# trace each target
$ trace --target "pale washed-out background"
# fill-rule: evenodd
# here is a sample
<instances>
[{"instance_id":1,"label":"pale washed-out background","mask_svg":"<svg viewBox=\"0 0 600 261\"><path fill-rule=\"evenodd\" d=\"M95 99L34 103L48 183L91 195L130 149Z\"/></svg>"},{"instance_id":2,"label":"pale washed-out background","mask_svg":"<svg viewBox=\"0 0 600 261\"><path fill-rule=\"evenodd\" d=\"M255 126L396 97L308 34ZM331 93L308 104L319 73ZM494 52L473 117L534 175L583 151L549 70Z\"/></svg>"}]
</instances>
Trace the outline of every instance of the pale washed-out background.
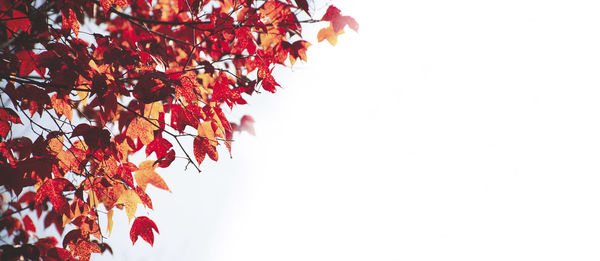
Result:
<instances>
[{"instance_id":1,"label":"pale washed-out background","mask_svg":"<svg viewBox=\"0 0 600 261\"><path fill-rule=\"evenodd\" d=\"M315 41L319 25L304 33L314 45L308 51L308 64L297 64L291 71L277 70L283 87L276 95L266 94L251 98L242 112L254 115L257 136L238 135L231 160L222 148L220 162L205 161L200 175L191 168L185 173L181 164L160 171L174 193L150 189L156 211L139 210L138 215L149 215L161 229L153 248L141 240L132 248L125 214L117 212L110 242L116 255L93 256L97 260L205 260L209 261L350 260L600 260L600 30L599 1L490 1L362 1L333 1L344 13L355 17L360 24L359 34L348 30L334 47Z\"/></svg>"}]
</instances>

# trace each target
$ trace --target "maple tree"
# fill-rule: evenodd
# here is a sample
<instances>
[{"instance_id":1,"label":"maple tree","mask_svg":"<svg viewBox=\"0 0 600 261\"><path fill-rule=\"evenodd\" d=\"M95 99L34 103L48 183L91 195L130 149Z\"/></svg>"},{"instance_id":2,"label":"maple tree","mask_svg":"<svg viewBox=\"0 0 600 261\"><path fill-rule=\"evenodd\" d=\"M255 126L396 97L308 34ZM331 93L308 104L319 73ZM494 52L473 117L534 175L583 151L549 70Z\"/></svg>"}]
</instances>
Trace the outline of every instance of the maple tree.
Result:
<instances>
[{"instance_id":1,"label":"maple tree","mask_svg":"<svg viewBox=\"0 0 600 261\"><path fill-rule=\"evenodd\" d=\"M298 59L305 61L307 48L312 45L302 37L302 24L323 22L327 25L318 32L318 41L328 40L333 46L345 27L358 30L357 21L330 5L321 19L315 19L307 0L266 1L240 0L83 0L0 0L0 140L0 181L3 202L0 224L4 245L0 246L2 260L30 259L57 260L88 260L92 254L112 250L104 240L111 233L115 209L124 210L131 224L130 235L133 245L139 237L153 245L157 224L146 216L135 216L139 205L152 209L152 201L146 190L148 185L170 191L159 170L170 166L177 157L198 170L207 157L216 162L219 158L218 146L224 144L230 155L234 131L254 132L252 118L244 115L238 124L231 122L226 113L245 103L244 97L263 91L275 92L280 85L273 76L274 67L293 66ZM81 31L83 23L106 26L105 34ZM41 237L39 233L54 226L61 237ZM129 159L137 151L147 158L137 164ZM193 144L191 149L184 146L187 142Z\"/></svg>"}]
</instances>

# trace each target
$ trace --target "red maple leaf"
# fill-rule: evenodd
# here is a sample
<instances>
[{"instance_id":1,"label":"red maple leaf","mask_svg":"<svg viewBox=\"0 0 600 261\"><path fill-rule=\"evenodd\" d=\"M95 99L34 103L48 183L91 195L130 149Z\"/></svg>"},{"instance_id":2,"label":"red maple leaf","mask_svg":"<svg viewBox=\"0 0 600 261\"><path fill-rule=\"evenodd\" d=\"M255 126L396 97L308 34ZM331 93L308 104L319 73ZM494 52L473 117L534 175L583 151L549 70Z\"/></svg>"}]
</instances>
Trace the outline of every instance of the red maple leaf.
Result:
<instances>
[{"instance_id":1,"label":"red maple leaf","mask_svg":"<svg viewBox=\"0 0 600 261\"><path fill-rule=\"evenodd\" d=\"M169 149L173 147L173 145L167 140L161 137L156 137L153 141L146 146L146 156L150 156L149 155L154 152L156 155L158 159L163 158L167 153Z\"/></svg>"},{"instance_id":2,"label":"red maple leaf","mask_svg":"<svg viewBox=\"0 0 600 261\"><path fill-rule=\"evenodd\" d=\"M132 226L130 230L130 237L134 245L137 240L139 236L151 245L153 245L154 239L154 234L152 230L156 231L156 233L159 233L158 229L155 223L149 218L144 216L140 216L135 219Z\"/></svg>"},{"instance_id":3,"label":"red maple leaf","mask_svg":"<svg viewBox=\"0 0 600 261\"><path fill-rule=\"evenodd\" d=\"M0 18L4 18L1 20L7 20L3 22L6 24L7 32L9 39L14 33L18 33L20 31L21 31L29 33L31 27L31 23L29 17L25 14L20 11L16 10L12 10L12 15L8 18L0 16Z\"/></svg>"},{"instance_id":4,"label":"red maple leaf","mask_svg":"<svg viewBox=\"0 0 600 261\"><path fill-rule=\"evenodd\" d=\"M254 120L251 116L247 115L245 115L241 118L239 125L235 124L232 124L233 130L234 131L239 131L237 132L245 131L251 134L251 135L255 135L254 124L255 121Z\"/></svg>"},{"instance_id":5,"label":"red maple leaf","mask_svg":"<svg viewBox=\"0 0 600 261\"><path fill-rule=\"evenodd\" d=\"M335 33L340 32L347 24L353 31L358 31L359 26L355 19L349 16L342 16L340 10L331 4L324 15L321 19L323 21L330 21L332 26Z\"/></svg>"},{"instance_id":6,"label":"red maple leaf","mask_svg":"<svg viewBox=\"0 0 600 261\"><path fill-rule=\"evenodd\" d=\"M71 182L63 178L57 178L55 179L49 179L44 182L36 192L36 205L39 205L44 199L49 198L55 210L61 213L68 213L68 203L66 197L61 193L66 190L74 190L75 188Z\"/></svg>"},{"instance_id":7,"label":"red maple leaf","mask_svg":"<svg viewBox=\"0 0 600 261\"><path fill-rule=\"evenodd\" d=\"M28 231L35 232L36 230L36 228L31 218L27 215L25 215L25 217L23 219L24 227L25 225L25 230Z\"/></svg>"},{"instance_id":8,"label":"red maple leaf","mask_svg":"<svg viewBox=\"0 0 600 261\"><path fill-rule=\"evenodd\" d=\"M201 164L205 158L206 155L208 154L211 159L215 161L219 160L218 159L218 154L216 150L216 147L210 144L210 140L207 138L197 136L194 140L193 147L194 155L199 165L200 164Z\"/></svg>"},{"instance_id":9,"label":"red maple leaf","mask_svg":"<svg viewBox=\"0 0 600 261\"><path fill-rule=\"evenodd\" d=\"M21 123L19 116L12 109L8 108L0 108L0 136L2 137L6 137L11 128L11 123Z\"/></svg>"}]
</instances>

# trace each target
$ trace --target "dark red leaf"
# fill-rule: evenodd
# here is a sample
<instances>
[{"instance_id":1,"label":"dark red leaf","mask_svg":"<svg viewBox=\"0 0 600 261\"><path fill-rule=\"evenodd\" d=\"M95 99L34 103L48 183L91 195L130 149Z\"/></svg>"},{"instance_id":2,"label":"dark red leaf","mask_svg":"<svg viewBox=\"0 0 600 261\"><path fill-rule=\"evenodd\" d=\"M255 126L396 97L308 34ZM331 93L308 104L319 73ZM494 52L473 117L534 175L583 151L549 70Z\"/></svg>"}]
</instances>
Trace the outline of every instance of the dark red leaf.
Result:
<instances>
[{"instance_id":1,"label":"dark red leaf","mask_svg":"<svg viewBox=\"0 0 600 261\"><path fill-rule=\"evenodd\" d=\"M100 127L87 125L89 124L82 123L76 126L72 132L71 137L79 136L83 136L85 142L89 148L93 151L99 149L103 149L107 147L110 143L111 135L109 131Z\"/></svg>"},{"instance_id":2,"label":"dark red leaf","mask_svg":"<svg viewBox=\"0 0 600 261\"><path fill-rule=\"evenodd\" d=\"M48 251L46 258L49 260L56 261L60 261L67 260L65 261L75 260L69 251L63 248L53 248Z\"/></svg>"},{"instance_id":3,"label":"dark red leaf","mask_svg":"<svg viewBox=\"0 0 600 261\"><path fill-rule=\"evenodd\" d=\"M173 149L171 149L161 158L159 159L154 163L159 165L159 167L164 168L168 167L174 161L175 157L175 153Z\"/></svg>"},{"instance_id":4,"label":"dark red leaf","mask_svg":"<svg viewBox=\"0 0 600 261\"><path fill-rule=\"evenodd\" d=\"M46 215L44 219L44 228L49 228L53 223L58 232L62 235L64 228L62 218L62 216L60 216L54 211L49 211Z\"/></svg>"},{"instance_id":5,"label":"dark red leaf","mask_svg":"<svg viewBox=\"0 0 600 261\"><path fill-rule=\"evenodd\" d=\"M21 260L22 257L26 260L38 260L40 256L40 253L38 248L30 244L26 244L21 246L15 247L10 245L6 245L0 246L0 249L2 249L2 260Z\"/></svg>"},{"instance_id":6,"label":"dark red leaf","mask_svg":"<svg viewBox=\"0 0 600 261\"><path fill-rule=\"evenodd\" d=\"M308 14L310 15L309 11L308 8L309 10L309 5L307 1L308 0L295 0L296 3L299 8L303 10Z\"/></svg>"},{"instance_id":7,"label":"dark red leaf","mask_svg":"<svg viewBox=\"0 0 600 261\"><path fill-rule=\"evenodd\" d=\"M7 145L12 151L17 153L18 157L19 160L23 160L29 157L32 152L33 147L33 143L32 142L29 138L25 137L21 137L19 138L11 139L6 142Z\"/></svg>"},{"instance_id":8,"label":"dark red leaf","mask_svg":"<svg viewBox=\"0 0 600 261\"><path fill-rule=\"evenodd\" d=\"M91 128L91 126L87 124L83 123L78 125L73 129L73 131L70 137L78 136L82 136L86 134Z\"/></svg>"},{"instance_id":9,"label":"dark red leaf","mask_svg":"<svg viewBox=\"0 0 600 261\"><path fill-rule=\"evenodd\" d=\"M34 203L35 203L35 198L36 194L34 192L30 191L23 193L20 197L18 201L19 204L23 204L23 203L27 205Z\"/></svg>"},{"instance_id":10,"label":"dark red leaf","mask_svg":"<svg viewBox=\"0 0 600 261\"><path fill-rule=\"evenodd\" d=\"M76 242L80 240L82 236L81 230L77 229L76 229L69 231L65 236L63 240L63 247L65 248L67 247L69 243L76 244Z\"/></svg>"},{"instance_id":11,"label":"dark red leaf","mask_svg":"<svg viewBox=\"0 0 600 261\"><path fill-rule=\"evenodd\" d=\"M16 55L20 62L19 69L19 76L26 76L30 74L36 67L35 60L36 54L28 50L23 50L19 52Z\"/></svg>"}]
</instances>

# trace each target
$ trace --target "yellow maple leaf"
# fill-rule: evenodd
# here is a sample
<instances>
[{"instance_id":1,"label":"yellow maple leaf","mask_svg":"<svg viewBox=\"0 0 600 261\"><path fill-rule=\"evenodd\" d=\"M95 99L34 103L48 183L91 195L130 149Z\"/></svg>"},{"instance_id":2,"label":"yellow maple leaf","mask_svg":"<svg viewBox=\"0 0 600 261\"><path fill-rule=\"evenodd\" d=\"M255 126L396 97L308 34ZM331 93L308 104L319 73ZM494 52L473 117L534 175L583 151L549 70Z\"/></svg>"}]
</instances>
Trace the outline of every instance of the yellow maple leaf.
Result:
<instances>
[{"instance_id":1,"label":"yellow maple leaf","mask_svg":"<svg viewBox=\"0 0 600 261\"><path fill-rule=\"evenodd\" d=\"M154 165L152 160L148 160L143 162L139 165L139 169L135 173L135 179L138 185L145 191L148 184L151 184L160 189L170 191L166 183L163 179L159 174L155 172L156 165Z\"/></svg>"},{"instance_id":2,"label":"yellow maple leaf","mask_svg":"<svg viewBox=\"0 0 600 261\"><path fill-rule=\"evenodd\" d=\"M146 117L150 119L158 120L160 111L161 112L164 112L164 109L162 103L157 101L149 104L145 104L144 115Z\"/></svg>"},{"instance_id":3,"label":"yellow maple leaf","mask_svg":"<svg viewBox=\"0 0 600 261\"><path fill-rule=\"evenodd\" d=\"M134 190L125 190L119 197L116 203L117 204L122 204L125 208L126 213L130 223L132 218L135 214L137 210L137 205L141 203L142 203L142 201Z\"/></svg>"},{"instance_id":4,"label":"yellow maple leaf","mask_svg":"<svg viewBox=\"0 0 600 261\"><path fill-rule=\"evenodd\" d=\"M222 12L228 13L229 12L234 8L237 1L235 3L231 0L224 0L222 4Z\"/></svg>"},{"instance_id":5,"label":"yellow maple leaf","mask_svg":"<svg viewBox=\"0 0 600 261\"><path fill-rule=\"evenodd\" d=\"M214 82L213 76L209 75L211 74L204 73L200 73L198 76L201 80L203 88L206 90L208 89L210 85Z\"/></svg>"},{"instance_id":6,"label":"yellow maple leaf","mask_svg":"<svg viewBox=\"0 0 600 261\"><path fill-rule=\"evenodd\" d=\"M330 26L322 29L318 32L317 37L319 42L320 42L326 39L333 46L335 46L337 42L337 37L345 31L342 30L336 33L331 25Z\"/></svg>"},{"instance_id":7,"label":"yellow maple leaf","mask_svg":"<svg viewBox=\"0 0 600 261\"><path fill-rule=\"evenodd\" d=\"M112 208L107 214L107 230L106 230L109 236L111 235L113 224L113 214L114 212Z\"/></svg>"},{"instance_id":8,"label":"yellow maple leaf","mask_svg":"<svg viewBox=\"0 0 600 261\"><path fill-rule=\"evenodd\" d=\"M91 209L92 207L92 209L97 207L99 201L93 189L90 189L88 193L88 202Z\"/></svg>"},{"instance_id":9,"label":"yellow maple leaf","mask_svg":"<svg viewBox=\"0 0 600 261\"><path fill-rule=\"evenodd\" d=\"M153 127L154 127L151 123L144 119L140 118L135 118L137 119L132 120L127 130L127 134L131 139L135 141L139 137L143 144L146 145L150 143L154 138L153 131Z\"/></svg>"},{"instance_id":10,"label":"yellow maple leaf","mask_svg":"<svg viewBox=\"0 0 600 261\"><path fill-rule=\"evenodd\" d=\"M83 90L78 90L76 91L79 98L84 106L87 105L87 101L89 96L89 91L84 91L83 89L91 90L91 81L80 75L78 80L78 84L77 88ZM95 66L95 62L92 61L94 60L90 60L90 66L94 65ZM91 67L93 68L97 68L97 65L96 67Z\"/></svg>"},{"instance_id":11,"label":"yellow maple leaf","mask_svg":"<svg viewBox=\"0 0 600 261\"><path fill-rule=\"evenodd\" d=\"M207 138L211 144L211 145L216 146L217 144L215 137L215 133L213 130L211 121L205 121L198 125L198 136Z\"/></svg>"}]
</instances>

